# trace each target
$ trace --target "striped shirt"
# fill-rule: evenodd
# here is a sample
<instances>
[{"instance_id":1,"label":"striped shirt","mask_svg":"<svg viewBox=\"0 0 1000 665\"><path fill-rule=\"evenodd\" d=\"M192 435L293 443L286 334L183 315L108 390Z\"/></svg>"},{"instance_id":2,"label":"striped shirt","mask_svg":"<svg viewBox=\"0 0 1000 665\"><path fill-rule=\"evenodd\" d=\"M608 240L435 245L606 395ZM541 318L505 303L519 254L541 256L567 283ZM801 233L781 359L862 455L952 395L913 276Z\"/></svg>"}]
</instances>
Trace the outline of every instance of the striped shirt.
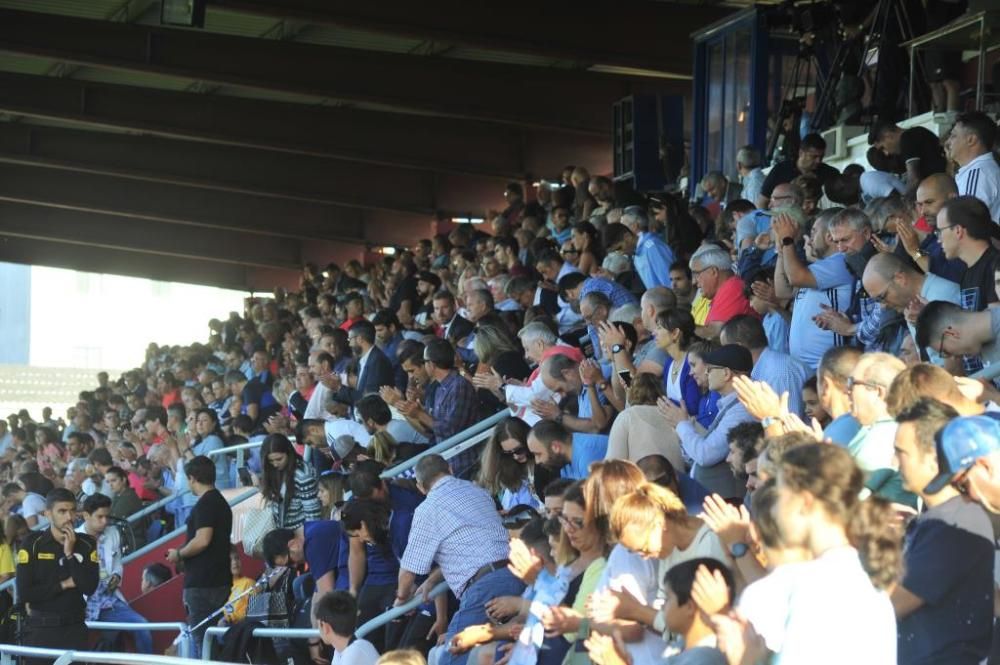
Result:
<instances>
[{"instance_id":1,"label":"striped shirt","mask_svg":"<svg viewBox=\"0 0 1000 665\"><path fill-rule=\"evenodd\" d=\"M405 553L400 561L400 567L418 575L428 574L434 563L438 564L451 590L460 598L469 582L479 569L488 564L505 559L509 556L508 535L497 512L494 501L487 491L473 483L450 476L445 476L434 483L423 502L416 508Z\"/></svg>"},{"instance_id":2,"label":"striped shirt","mask_svg":"<svg viewBox=\"0 0 1000 665\"><path fill-rule=\"evenodd\" d=\"M1000 168L992 152L987 152L975 158L957 170L955 178L959 194L973 196L984 202L989 209L990 215L994 222L1000 222Z\"/></svg>"},{"instance_id":3,"label":"striped shirt","mask_svg":"<svg viewBox=\"0 0 1000 665\"><path fill-rule=\"evenodd\" d=\"M286 497L286 484L281 486L283 502L269 502L275 525L289 529L295 529L301 526L307 521L319 520L321 516L321 506L318 496L318 485L315 470L300 459L296 459L293 488L292 497Z\"/></svg>"}]
</instances>

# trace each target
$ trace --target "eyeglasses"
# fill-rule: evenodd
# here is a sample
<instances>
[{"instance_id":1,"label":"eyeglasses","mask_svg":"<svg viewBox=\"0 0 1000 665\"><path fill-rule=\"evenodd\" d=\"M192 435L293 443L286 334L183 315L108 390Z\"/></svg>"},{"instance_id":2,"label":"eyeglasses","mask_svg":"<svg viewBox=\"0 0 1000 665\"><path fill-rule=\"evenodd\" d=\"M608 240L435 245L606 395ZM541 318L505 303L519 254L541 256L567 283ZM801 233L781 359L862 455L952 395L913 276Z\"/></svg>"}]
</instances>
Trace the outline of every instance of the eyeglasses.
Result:
<instances>
[{"instance_id":1,"label":"eyeglasses","mask_svg":"<svg viewBox=\"0 0 1000 665\"><path fill-rule=\"evenodd\" d=\"M696 279L702 274L709 270L716 269L715 266L710 266L699 270L692 270L692 274L694 279Z\"/></svg>"},{"instance_id":2,"label":"eyeglasses","mask_svg":"<svg viewBox=\"0 0 1000 665\"><path fill-rule=\"evenodd\" d=\"M892 285L892 282L889 282L886 287L880 295L876 295L869 293L869 297L877 303L881 304L885 302L886 297Z\"/></svg>"},{"instance_id":3,"label":"eyeglasses","mask_svg":"<svg viewBox=\"0 0 1000 665\"><path fill-rule=\"evenodd\" d=\"M525 457L529 454L529 449L525 446L522 445L512 450L508 450L501 447L500 451L502 455L510 457Z\"/></svg>"},{"instance_id":4,"label":"eyeglasses","mask_svg":"<svg viewBox=\"0 0 1000 665\"><path fill-rule=\"evenodd\" d=\"M948 226L937 226L934 232L936 238L940 239L942 231L952 228L957 224L953 224Z\"/></svg>"},{"instance_id":5,"label":"eyeglasses","mask_svg":"<svg viewBox=\"0 0 1000 665\"><path fill-rule=\"evenodd\" d=\"M569 518L564 514L560 514L558 518L565 528L572 530L578 530L584 528L584 520L581 518Z\"/></svg>"},{"instance_id":6,"label":"eyeglasses","mask_svg":"<svg viewBox=\"0 0 1000 665\"><path fill-rule=\"evenodd\" d=\"M575 249L564 249L566 250L561 250L561 254L564 255L579 254L580 252L579 250Z\"/></svg>"},{"instance_id":7,"label":"eyeglasses","mask_svg":"<svg viewBox=\"0 0 1000 665\"><path fill-rule=\"evenodd\" d=\"M971 466L950 482L952 487L962 495L969 495L969 475L972 467Z\"/></svg>"},{"instance_id":8,"label":"eyeglasses","mask_svg":"<svg viewBox=\"0 0 1000 665\"><path fill-rule=\"evenodd\" d=\"M853 377L848 377L846 383L848 392L852 391L855 386L863 386L872 390L877 390L882 389L884 387L874 382L858 380Z\"/></svg>"},{"instance_id":9,"label":"eyeglasses","mask_svg":"<svg viewBox=\"0 0 1000 665\"><path fill-rule=\"evenodd\" d=\"M951 354L945 351L944 347L944 343L947 332L947 327L942 332L939 342L938 349L938 353L941 357L945 359L949 358Z\"/></svg>"}]
</instances>

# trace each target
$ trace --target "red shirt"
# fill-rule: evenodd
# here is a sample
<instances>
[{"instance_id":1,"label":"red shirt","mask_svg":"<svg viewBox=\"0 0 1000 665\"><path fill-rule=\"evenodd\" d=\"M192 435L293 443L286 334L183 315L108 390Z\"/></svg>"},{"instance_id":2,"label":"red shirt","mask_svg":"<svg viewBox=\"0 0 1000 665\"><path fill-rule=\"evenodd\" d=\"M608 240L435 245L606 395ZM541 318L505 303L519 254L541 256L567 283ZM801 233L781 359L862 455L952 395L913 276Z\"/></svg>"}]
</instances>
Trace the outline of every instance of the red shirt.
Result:
<instances>
[{"instance_id":1,"label":"red shirt","mask_svg":"<svg viewBox=\"0 0 1000 665\"><path fill-rule=\"evenodd\" d=\"M133 472L128 473L128 480L129 484L142 501L157 501L160 497L157 493L144 487L145 480Z\"/></svg>"},{"instance_id":2,"label":"red shirt","mask_svg":"<svg viewBox=\"0 0 1000 665\"><path fill-rule=\"evenodd\" d=\"M166 408L177 402L181 400L180 390L177 389L164 395L161 402L163 407Z\"/></svg>"},{"instance_id":3,"label":"red shirt","mask_svg":"<svg viewBox=\"0 0 1000 665\"><path fill-rule=\"evenodd\" d=\"M357 317L359 318L349 319L344 321L339 327L341 329L345 331L345 332L349 332L349 329L356 323L360 321L364 320L364 317Z\"/></svg>"},{"instance_id":4,"label":"red shirt","mask_svg":"<svg viewBox=\"0 0 1000 665\"><path fill-rule=\"evenodd\" d=\"M744 282L737 275L732 275L721 285L712 299L706 320L706 324L714 322L724 323L737 316L745 314L751 314L755 316L759 316L751 307L749 301L744 295Z\"/></svg>"}]
</instances>

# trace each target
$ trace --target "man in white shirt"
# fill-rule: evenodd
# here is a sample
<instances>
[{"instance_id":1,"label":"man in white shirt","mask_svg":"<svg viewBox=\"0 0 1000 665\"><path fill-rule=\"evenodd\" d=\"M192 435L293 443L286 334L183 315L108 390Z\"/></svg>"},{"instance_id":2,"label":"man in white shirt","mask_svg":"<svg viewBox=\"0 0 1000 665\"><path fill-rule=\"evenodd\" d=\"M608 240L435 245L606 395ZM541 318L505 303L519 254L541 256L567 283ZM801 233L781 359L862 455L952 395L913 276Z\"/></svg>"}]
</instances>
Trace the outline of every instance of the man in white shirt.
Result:
<instances>
[{"instance_id":1,"label":"man in white shirt","mask_svg":"<svg viewBox=\"0 0 1000 665\"><path fill-rule=\"evenodd\" d=\"M736 160L738 173L742 182L742 190L741 197L752 202L756 202L765 178L764 174L760 166L761 162L760 151L751 144L738 149Z\"/></svg>"},{"instance_id":2,"label":"man in white shirt","mask_svg":"<svg viewBox=\"0 0 1000 665\"><path fill-rule=\"evenodd\" d=\"M373 665L379 660L379 653L369 641L354 637L357 621L357 605L355 599L347 591L331 591L322 596L318 601L313 610L322 642L334 649L331 665ZM311 642L310 647L318 643Z\"/></svg>"},{"instance_id":3,"label":"man in white shirt","mask_svg":"<svg viewBox=\"0 0 1000 665\"><path fill-rule=\"evenodd\" d=\"M992 152L996 134L996 123L981 111L960 114L945 143L945 147L949 157L960 166L955 177L960 195L969 195L981 199L990 210L990 216L994 222L1000 222L1000 168Z\"/></svg>"}]
</instances>

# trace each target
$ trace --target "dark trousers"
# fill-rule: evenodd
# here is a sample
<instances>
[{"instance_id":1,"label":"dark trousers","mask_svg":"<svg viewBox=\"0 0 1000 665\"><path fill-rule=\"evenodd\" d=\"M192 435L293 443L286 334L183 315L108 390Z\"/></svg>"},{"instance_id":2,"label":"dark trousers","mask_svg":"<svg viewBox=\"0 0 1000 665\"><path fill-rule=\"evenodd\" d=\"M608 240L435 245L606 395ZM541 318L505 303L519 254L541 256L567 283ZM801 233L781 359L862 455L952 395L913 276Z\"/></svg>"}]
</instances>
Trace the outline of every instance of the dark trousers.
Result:
<instances>
[{"instance_id":1,"label":"dark trousers","mask_svg":"<svg viewBox=\"0 0 1000 665\"><path fill-rule=\"evenodd\" d=\"M359 613L358 622L359 627L368 621L383 613L394 604L397 585L393 583L382 585L373 585L365 584L360 590L358 596L358 609ZM385 645L385 628L381 627L364 636L366 640L370 641L378 652L383 654Z\"/></svg>"},{"instance_id":2,"label":"dark trousers","mask_svg":"<svg viewBox=\"0 0 1000 665\"><path fill-rule=\"evenodd\" d=\"M41 625L37 622L33 622L31 617L27 617L23 641L25 646L65 650L87 650L88 632L85 623L54 626L50 625ZM42 658L32 658L22 661L28 665L46 665L51 663L56 659Z\"/></svg>"},{"instance_id":3,"label":"dark trousers","mask_svg":"<svg viewBox=\"0 0 1000 665\"><path fill-rule=\"evenodd\" d=\"M183 601L187 615L187 625L192 628L201 622L217 610L223 607L228 600L231 590L230 586L221 587L187 588L183 589ZM202 640L206 629L212 625L211 621L193 633L194 644L192 646L192 654L194 658L200 657Z\"/></svg>"}]
</instances>

